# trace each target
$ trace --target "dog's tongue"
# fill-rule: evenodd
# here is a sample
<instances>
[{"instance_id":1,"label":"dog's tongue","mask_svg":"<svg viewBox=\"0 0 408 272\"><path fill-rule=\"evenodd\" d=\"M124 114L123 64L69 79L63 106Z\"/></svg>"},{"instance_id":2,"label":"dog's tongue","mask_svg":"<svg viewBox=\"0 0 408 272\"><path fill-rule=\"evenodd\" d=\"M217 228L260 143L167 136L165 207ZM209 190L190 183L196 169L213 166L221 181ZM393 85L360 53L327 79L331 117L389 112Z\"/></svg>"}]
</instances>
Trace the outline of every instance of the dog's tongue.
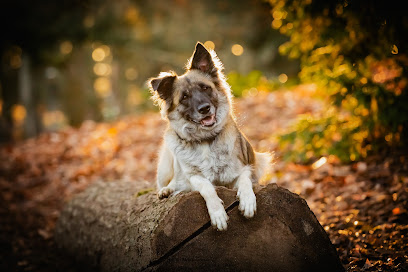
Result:
<instances>
[{"instance_id":1,"label":"dog's tongue","mask_svg":"<svg viewBox=\"0 0 408 272\"><path fill-rule=\"evenodd\" d=\"M212 116L209 116L201 120L201 124L205 126L212 126L215 122L215 115L210 115Z\"/></svg>"}]
</instances>

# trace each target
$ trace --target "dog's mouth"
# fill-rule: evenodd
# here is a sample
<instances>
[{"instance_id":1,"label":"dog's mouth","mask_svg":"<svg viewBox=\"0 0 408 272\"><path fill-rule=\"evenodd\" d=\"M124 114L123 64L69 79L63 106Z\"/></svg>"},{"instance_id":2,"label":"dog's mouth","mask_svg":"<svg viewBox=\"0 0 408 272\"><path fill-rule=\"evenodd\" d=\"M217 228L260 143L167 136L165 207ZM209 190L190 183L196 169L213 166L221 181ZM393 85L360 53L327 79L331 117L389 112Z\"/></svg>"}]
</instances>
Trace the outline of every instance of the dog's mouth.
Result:
<instances>
[{"instance_id":1,"label":"dog's mouth","mask_svg":"<svg viewBox=\"0 0 408 272\"><path fill-rule=\"evenodd\" d=\"M202 119L201 118L200 124L203 126L208 127L212 127L216 122L215 114L211 114L213 115L210 115Z\"/></svg>"}]
</instances>

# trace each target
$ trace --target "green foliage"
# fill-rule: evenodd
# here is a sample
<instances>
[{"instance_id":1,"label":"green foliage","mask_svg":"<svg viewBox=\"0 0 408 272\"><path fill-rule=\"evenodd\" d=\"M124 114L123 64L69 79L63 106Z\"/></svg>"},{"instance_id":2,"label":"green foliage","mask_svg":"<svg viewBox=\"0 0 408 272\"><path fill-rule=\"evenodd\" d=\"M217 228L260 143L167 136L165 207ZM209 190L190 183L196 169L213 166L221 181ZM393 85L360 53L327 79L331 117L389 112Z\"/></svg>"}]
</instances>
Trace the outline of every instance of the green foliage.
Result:
<instances>
[{"instance_id":1,"label":"green foliage","mask_svg":"<svg viewBox=\"0 0 408 272\"><path fill-rule=\"evenodd\" d=\"M284 148L289 148L294 151L285 153L284 158L289 160L298 161L308 161L317 156L327 156L334 155L342 161L346 162L350 160L357 160L367 155L367 152L371 150L372 146L367 144L363 147L360 143L368 136L368 131L359 129L363 122L357 118L350 121L348 116L338 116L336 109L332 108L320 117L314 117L308 113L300 116L296 124L292 127L290 132L280 137L281 146Z\"/></svg>"},{"instance_id":2,"label":"green foliage","mask_svg":"<svg viewBox=\"0 0 408 272\"><path fill-rule=\"evenodd\" d=\"M278 78L274 79L268 79L263 75L261 71L254 70L246 75L241 74L237 72L230 72L227 77L227 81L231 88L233 92L234 96L239 97L250 95L255 95L259 91L265 91L269 92L277 89L283 86L287 87L292 86L298 84L297 78L292 78L288 80L285 74L286 78L284 83L280 82Z\"/></svg>"},{"instance_id":3,"label":"green foliage","mask_svg":"<svg viewBox=\"0 0 408 272\"><path fill-rule=\"evenodd\" d=\"M231 87L233 91L235 96L240 97L242 96L244 91L249 89L255 86L258 86L262 78L262 73L259 71L253 70L255 71L251 71L247 76L241 74L237 72L232 72L228 74L228 78L227 82Z\"/></svg>"},{"instance_id":4,"label":"green foliage","mask_svg":"<svg viewBox=\"0 0 408 272\"><path fill-rule=\"evenodd\" d=\"M154 188L146 188L148 189L138 191L135 195L136 198L149 193L155 190Z\"/></svg>"},{"instance_id":5,"label":"green foliage","mask_svg":"<svg viewBox=\"0 0 408 272\"><path fill-rule=\"evenodd\" d=\"M271 0L273 18L272 27L289 36L290 40L280 46L279 52L293 58L300 58L301 64L300 81L317 84L318 96L328 99L331 114L313 118L301 118L288 134L282 137L282 141L293 154L288 157L304 161L313 157L331 154L337 155L344 161L354 160L366 156L368 151L393 146L402 146L407 144L408 116L408 85L407 74L408 58L406 54L408 33L408 21L396 1L334 1L312 0L305 1ZM336 126L336 134L341 135L335 142L330 136L330 126Z\"/></svg>"}]
</instances>

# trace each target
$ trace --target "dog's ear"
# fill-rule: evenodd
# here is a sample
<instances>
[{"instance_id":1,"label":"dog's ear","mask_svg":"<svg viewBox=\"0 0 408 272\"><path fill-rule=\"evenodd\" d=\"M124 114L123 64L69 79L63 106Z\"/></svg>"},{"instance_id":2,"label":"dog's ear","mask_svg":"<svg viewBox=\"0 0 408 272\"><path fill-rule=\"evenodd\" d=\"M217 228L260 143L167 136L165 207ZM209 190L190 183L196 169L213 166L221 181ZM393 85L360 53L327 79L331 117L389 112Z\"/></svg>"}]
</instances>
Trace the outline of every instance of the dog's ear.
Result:
<instances>
[{"instance_id":1,"label":"dog's ear","mask_svg":"<svg viewBox=\"0 0 408 272\"><path fill-rule=\"evenodd\" d=\"M173 87L174 80L176 79L176 76L164 76L166 77L161 77L152 79L150 80L150 84L153 91L157 92L160 98L164 100L167 100L172 97Z\"/></svg>"},{"instance_id":2,"label":"dog's ear","mask_svg":"<svg viewBox=\"0 0 408 272\"><path fill-rule=\"evenodd\" d=\"M214 52L214 58L212 55L204 46L204 45L199 42L196 45L195 50L187 66L189 70L196 69L197 69L214 77L218 76L217 75L218 68L215 62L213 61L219 62L218 58L216 57Z\"/></svg>"}]
</instances>

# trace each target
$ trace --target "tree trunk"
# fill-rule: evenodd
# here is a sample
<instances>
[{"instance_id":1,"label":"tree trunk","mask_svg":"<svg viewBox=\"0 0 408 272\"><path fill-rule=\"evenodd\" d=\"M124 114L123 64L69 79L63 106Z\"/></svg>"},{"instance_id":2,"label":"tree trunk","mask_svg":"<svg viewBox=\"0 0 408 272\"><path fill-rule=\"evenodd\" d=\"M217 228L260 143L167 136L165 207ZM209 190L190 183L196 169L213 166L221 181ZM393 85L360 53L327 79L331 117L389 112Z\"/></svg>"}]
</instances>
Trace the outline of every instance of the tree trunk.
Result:
<instances>
[{"instance_id":1,"label":"tree trunk","mask_svg":"<svg viewBox=\"0 0 408 272\"><path fill-rule=\"evenodd\" d=\"M197 192L180 194L160 201L153 192L139 196L135 183L129 182L113 182L111 183L97 183L72 199L65 207L58 221L55 238L58 245L77 259L104 271L291 271L344 271L333 246L324 230L308 207L305 201L297 195L275 185L269 185L257 191L257 213L253 219L246 219L238 212L238 203L235 198L236 192L222 187L217 188L217 193L223 200L230 219L228 229L224 232L215 231L211 226L204 200Z\"/></svg>"},{"instance_id":2,"label":"tree trunk","mask_svg":"<svg viewBox=\"0 0 408 272\"><path fill-rule=\"evenodd\" d=\"M22 64L19 70L19 85L18 83L19 89L19 93L21 102L25 108L27 112L26 118L25 118L23 127L24 133L25 138L33 137L37 135L37 125L38 119L37 112L35 106L35 98L33 97L32 78L30 66L31 66L31 62L29 56L23 53L22 60Z\"/></svg>"}]
</instances>

